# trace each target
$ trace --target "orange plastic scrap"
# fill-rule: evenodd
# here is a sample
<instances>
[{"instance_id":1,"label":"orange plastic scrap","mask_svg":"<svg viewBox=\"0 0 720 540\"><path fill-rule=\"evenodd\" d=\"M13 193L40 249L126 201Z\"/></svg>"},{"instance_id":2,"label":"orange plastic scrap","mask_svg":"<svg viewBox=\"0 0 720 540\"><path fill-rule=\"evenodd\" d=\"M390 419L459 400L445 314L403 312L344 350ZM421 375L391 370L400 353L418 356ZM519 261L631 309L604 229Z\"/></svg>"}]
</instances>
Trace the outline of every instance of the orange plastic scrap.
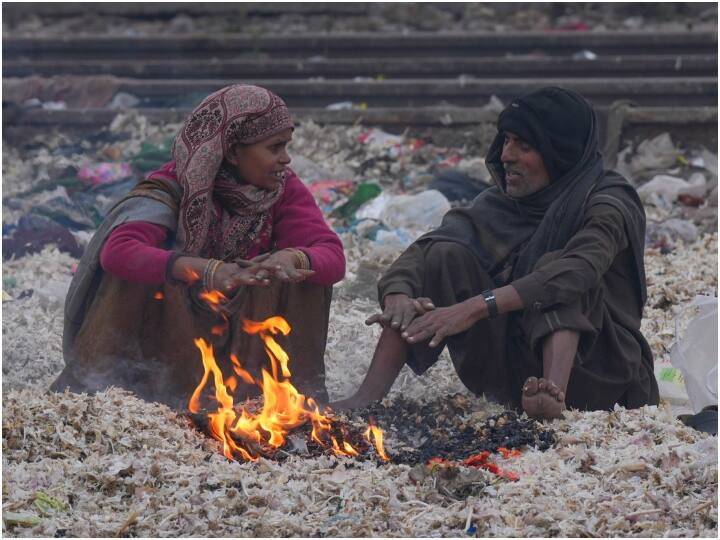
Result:
<instances>
[{"instance_id":1,"label":"orange plastic scrap","mask_svg":"<svg viewBox=\"0 0 720 540\"><path fill-rule=\"evenodd\" d=\"M512 451L504 447L500 447L496 450L501 454L502 454L505 459L507 459L511 457L517 457L521 455L521 452L517 449L513 449Z\"/></svg>"},{"instance_id":2,"label":"orange plastic scrap","mask_svg":"<svg viewBox=\"0 0 720 540\"><path fill-rule=\"evenodd\" d=\"M464 464L468 466L479 466L485 463L490 456L490 452L484 451L479 454L471 456L463 461Z\"/></svg>"},{"instance_id":3,"label":"orange plastic scrap","mask_svg":"<svg viewBox=\"0 0 720 540\"><path fill-rule=\"evenodd\" d=\"M513 481L519 480L519 475L510 471L504 470L496 464L488 461L491 454L488 450L476 455L471 456L462 462L467 466L474 466L482 468L496 475L507 479ZM504 456L513 456L513 452L505 448L499 449L497 450Z\"/></svg>"}]
</instances>

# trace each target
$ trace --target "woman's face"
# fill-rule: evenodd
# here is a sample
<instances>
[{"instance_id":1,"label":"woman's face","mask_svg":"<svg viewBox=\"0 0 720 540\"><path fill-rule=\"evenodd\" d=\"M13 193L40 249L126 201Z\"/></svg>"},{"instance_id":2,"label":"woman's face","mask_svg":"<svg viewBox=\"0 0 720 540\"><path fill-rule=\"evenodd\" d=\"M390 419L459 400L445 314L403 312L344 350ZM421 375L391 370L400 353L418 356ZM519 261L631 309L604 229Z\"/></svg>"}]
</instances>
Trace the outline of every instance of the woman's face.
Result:
<instances>
[{"instance_id":1,"label":"woman's face","mask_svg":"<svg viewBox=\"0 0 720 540\"><path fill-rule=\"evenodd\" d=\"M278 188L282 182L285 168L291 160L287 152L287 146L292 138L292 129L289 128L271 137L252 145L237 145L227 158L230 163L235 166L244 181L261 189L274 190Z\"/></svg>"}]
</instances>

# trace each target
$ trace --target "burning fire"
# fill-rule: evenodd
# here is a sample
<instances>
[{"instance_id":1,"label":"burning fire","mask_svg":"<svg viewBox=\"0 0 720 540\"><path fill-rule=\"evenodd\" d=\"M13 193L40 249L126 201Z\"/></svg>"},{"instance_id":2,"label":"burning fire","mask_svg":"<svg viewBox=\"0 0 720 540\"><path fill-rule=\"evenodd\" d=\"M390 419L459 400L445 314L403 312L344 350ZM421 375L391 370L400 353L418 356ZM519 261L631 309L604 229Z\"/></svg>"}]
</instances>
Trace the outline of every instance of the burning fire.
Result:
<instances>
[{"instance_id":1,"label":"burning fire","mask_svg":"<svg viewBox=\"0 0 720 540\"><path fill-rule=\"evenodd\" d=\"M211 376L214 384L218 411L207 413L211 435L223 444L223 454L229 459L234 459L238 456L247 461L257 460L262 454L262 447L276 449L283 446L290 431L308 422L312 425L311 440L341 456L358 456L360 452L346 440L339 442L334 433L332 418L322 414L316 402L300 393L290 382L289 356L274 339L276 334L288 335L292 328L284 318L276 316L261 322L247 320L243 321L243 330L249 334L260 336L265 346L265 350L270 360L270 372L262 368L262 380L255 379L241 364L235 355L230 356L234 373L225 379L216 361L212 346L200 337L194 341L201 353L204 370L203 376L188 403L191 413L200 414L200 397ZM260 386L263 394L263 407L259 413L254 414L241 407L239 415L235 408L232 393L237 388L238 378L246 383ZM383 460L390 460L383 448L383 432L371 423L365 435L367 440L375 446L376 452ZM212 306L218 307L224 298L218 291L202 292L200 296ZM225 318L226 325L213 328L212 333L223 333L228 324Z\"/></svg>"}]
</instances>

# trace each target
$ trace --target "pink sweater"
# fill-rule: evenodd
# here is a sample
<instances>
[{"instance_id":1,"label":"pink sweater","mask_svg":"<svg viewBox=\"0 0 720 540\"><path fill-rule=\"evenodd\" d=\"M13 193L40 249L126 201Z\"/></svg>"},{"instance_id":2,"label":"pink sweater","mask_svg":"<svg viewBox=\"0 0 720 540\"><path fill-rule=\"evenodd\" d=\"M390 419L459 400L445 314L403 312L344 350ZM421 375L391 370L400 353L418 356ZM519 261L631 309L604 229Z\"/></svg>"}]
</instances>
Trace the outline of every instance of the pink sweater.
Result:
<instances>
[{"instance_id":1,"label":"pink sweater","mask_svg":"<svg viewBox=\"0 0 720 540\"><path fill-rule=\"evenodd\" d=\"M341 280L345 273L345 260L343 246L337 234L329 228L311 193L293 172L289 172L283 197L271 208L269 233L259 238L246 257L251 258L270 249L299 248L307 254L315 273L307 282L328 286ZM164 282L166 278L166 267L172 251L160 247L168 239L169 230L162 226L146 222L139 221L123 224L114 229L104 244L100 261L103 269L124 280L141 283L156 284Z\"/></svg>"}]
</instances>

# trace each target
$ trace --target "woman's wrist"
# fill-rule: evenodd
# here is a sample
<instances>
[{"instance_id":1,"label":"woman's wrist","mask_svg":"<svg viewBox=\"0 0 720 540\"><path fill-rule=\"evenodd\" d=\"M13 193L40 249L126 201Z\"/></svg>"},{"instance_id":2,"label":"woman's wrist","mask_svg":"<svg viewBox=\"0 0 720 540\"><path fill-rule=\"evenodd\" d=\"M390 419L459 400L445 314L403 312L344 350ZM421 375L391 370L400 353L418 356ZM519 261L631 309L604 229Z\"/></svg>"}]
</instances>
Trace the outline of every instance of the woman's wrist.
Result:
<instances>
[{"instance_id":1,"label":"woman's wrist","mask_svg":"<svg viewBox=\"0 0 720 540\"><path fill-rule=\"evenodd\" d=\"M209 260L197 257L187 256L181 256L176 259L172 267L171 272L172 277L177 280L192 284L198 281L202 280L204 271Z\"/></svg>"},{"instance_id":2,"label":"woman's wrist","mask_svg":"<svg viewBox=\"0 0 720 540\"><path fill-rule=\"evenodd\" d=\"M292 254L293 258L293 266L297 269L310 270L310 262L309 258L305 252L299 249L295 248L287 248L282 250Z\"/></svg>"}]
</instances>

